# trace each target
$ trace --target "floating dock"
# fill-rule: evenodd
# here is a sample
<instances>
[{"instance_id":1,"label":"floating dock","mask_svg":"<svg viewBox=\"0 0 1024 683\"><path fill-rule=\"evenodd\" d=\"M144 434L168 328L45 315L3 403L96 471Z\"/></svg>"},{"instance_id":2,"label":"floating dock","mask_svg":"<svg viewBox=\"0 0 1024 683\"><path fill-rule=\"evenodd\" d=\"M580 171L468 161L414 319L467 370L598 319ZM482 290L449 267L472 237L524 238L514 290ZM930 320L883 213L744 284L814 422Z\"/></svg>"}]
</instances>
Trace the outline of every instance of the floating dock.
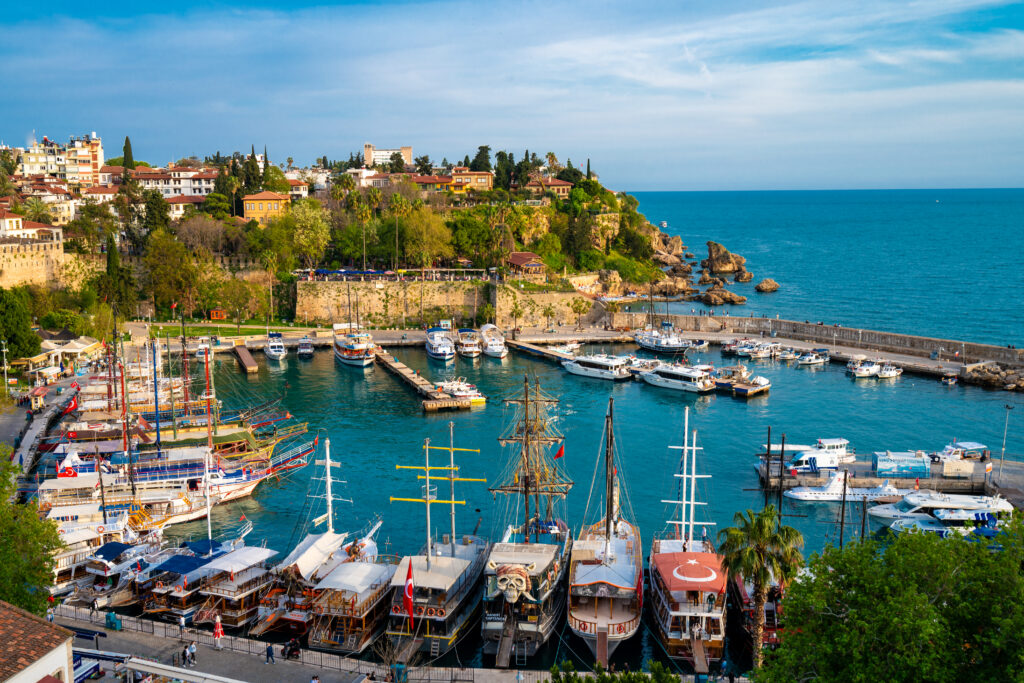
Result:
<instances>
[{"instance_id":1,"label":"floating dock","mask_svg":"<svg viewBox=\"0 0 1024 683\"><path fill-rule=\"evenodd\" d=\"M552 350L539 345L518 341L506 339L505 343L510 348L522 353L554 362L559 363L564 360L573 359L572 355Z\"/></svg>"},{"instance_id":2,"label":"floating dock","mask_svg":"<svg viewBox=\"0 0 1024 683\"><path fill-rule=\"evenodd\" d=\"M973 475L962 477L954 477L942 476L942 463L932 463L931 476L927 478L882 476L876 475L872 470L870 462L857 461L842 465L838 468L848 471L851 476L850 485L858 487L871 488L883 485L887 481L901 489L916 486L920 489L928 489L942 493L971 494L977 495L986 493L987 478L985 468L986 463L977 462L978 467ZM781 482L783 490L799 487L820 487L826 484L834 470L825 470L817 472L803 472L793 475L787 468L783 467ZM773 452L770 470L763 457L760 464L755 466L762 488L768 490L778 490L780 483L778 456Z\"/></svg>"},{"instance_id":3,"label":"floating dock","mask_svg":"<svg viewBox=\"0 0 1024 683\"><path fill-rule=\"evenodd\" d=\"M748 398L763 394L767 394L770 389L770 385L765 385L755 384L739 381L723 379L721 380L715 380L715 388L717 392L722 393L730 394L738 398Z\"/></svg>"},{"instance_id":4,"label":"floating dock","mask_svg":"<svg viewBox=\"0 0 1024 683\"><path fill-rule=\"evenodd\" d=\"M460 410L472 408L472 401L468 398L455 398L444 392L437 390L436 386L414 370L394 358L390 353L378 348L375 357L376 362L404 382L423 397L422 406L424 412L436 412L442 410Z\"/></svg>"},{"instance_id":5,"label":"floating dock","mask_svg":"<svg viewBox=\"0 0 1024 683\"><path fill-rule=\"evenodd\" d=\"M233 349L239 364L246 373L251 374L258 372L258 365L249 351L247 347L243 344L236 344Z\"/></svg>"}]
</instances>

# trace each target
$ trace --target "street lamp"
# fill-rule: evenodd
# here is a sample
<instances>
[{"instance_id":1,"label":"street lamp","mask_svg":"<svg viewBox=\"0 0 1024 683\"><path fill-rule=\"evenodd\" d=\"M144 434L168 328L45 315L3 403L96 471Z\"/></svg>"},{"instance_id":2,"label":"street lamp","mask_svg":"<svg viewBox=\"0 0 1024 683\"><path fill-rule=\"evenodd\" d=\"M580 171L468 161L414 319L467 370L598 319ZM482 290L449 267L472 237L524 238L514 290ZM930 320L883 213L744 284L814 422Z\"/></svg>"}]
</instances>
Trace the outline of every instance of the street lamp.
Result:
<instances>
[{"instance_id":1,"label":"street lamp","mask_svg":"<svg viewBox=\"0 0 1024 683\"><path fill-rule=\"evenodd\" d=\"M1001 485L1002 481L1001 476L1006 447L1006 441L1008 426L1008 421L1010 413L1014 406L1005 403L1004 407L1006 410L1006 416L1004 424L1004 433L1002 443L999 473L999 484Z\"/></svg>"}]
</instances>

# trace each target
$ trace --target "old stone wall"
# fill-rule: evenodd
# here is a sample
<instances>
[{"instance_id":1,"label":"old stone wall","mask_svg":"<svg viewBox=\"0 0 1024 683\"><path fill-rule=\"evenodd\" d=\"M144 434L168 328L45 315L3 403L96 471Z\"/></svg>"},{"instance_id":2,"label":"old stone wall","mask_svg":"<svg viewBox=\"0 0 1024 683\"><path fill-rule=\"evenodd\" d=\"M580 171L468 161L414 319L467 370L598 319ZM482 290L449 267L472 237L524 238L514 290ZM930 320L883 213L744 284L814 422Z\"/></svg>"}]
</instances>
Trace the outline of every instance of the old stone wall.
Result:
<instances>
[{"instance_id":1,"label":"old stone wall","mask_svg":"<svg viewBox=\"0 0 1024 683\"><path fill-rule=\"evenodd\" d=\"M796 321L767 318L735 317L713 317L673 315L668 317L677 328L689 331L723 331L739 335L758 335L762 332L769 336L773 334L785 338L815 342L824 345L837 345L927 357L937 351L945 360L955 356L964 362L997 361L1013 365L1024 365L1024 350L991 345L857 328L828 326ZM616 327L643 327L646 317L644 313L617 313L611 316L611 324Z\"/></svg>"},{"instance_id":2,"label":"old stone wall","mask_svg":"<svg viewBox=\"0 0 1024 683\"><path fill-rule=\"evenodd\" d=\"M10 287L27 284L50 284L58 282L61 275L64 259L63 243L54 241L16 240L6 240L0 243L0 287Z\"/></svg>"},{"instance_id":3,"label":"old stone wall","mask_svg":"<svg viewBox=\"0 0 1024 683\"><path fill-rule=\"evenodd\" d=\"M520 327L539 326L548 325L548 320L544 314L547 307L551 307L553 315L550 320L550 324L555 327L569 325L576 326L576 315L570 308L571 303L577 299L585 301L591 306L583 316L581 322L585 325L597 323L605 317L604 308L574 292L531 292L520 288L514 283L497 287L497 310L499 327L510 328L517 322ZM517 301L523 313L516 322L511 314Z\"/></svg>"}]
</instances>

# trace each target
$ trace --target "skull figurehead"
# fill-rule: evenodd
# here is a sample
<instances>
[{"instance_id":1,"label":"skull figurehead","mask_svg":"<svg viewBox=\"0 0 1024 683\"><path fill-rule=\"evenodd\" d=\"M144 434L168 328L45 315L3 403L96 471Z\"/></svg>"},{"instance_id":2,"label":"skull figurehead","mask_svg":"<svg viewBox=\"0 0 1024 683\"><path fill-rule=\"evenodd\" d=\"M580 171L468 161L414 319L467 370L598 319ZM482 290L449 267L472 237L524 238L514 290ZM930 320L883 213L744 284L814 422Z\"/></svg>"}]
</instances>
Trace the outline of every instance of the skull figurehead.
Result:
<instances>
[{"instance_id":1,"label":"skull figurehead","mask_svg":"<svg viewBox=\"0 0 1024 683\"><path fill-rule=\"evenodd\" d=\"M529 592L530 584L530 572L536 568L536 562L528 565L510 564L497 565L491 561L488 566L496 572L498 589L503 592L507 603L512 604L516 603L521 595L525 595L530 601L535 601Z\"/></svg>"}]
</instances>

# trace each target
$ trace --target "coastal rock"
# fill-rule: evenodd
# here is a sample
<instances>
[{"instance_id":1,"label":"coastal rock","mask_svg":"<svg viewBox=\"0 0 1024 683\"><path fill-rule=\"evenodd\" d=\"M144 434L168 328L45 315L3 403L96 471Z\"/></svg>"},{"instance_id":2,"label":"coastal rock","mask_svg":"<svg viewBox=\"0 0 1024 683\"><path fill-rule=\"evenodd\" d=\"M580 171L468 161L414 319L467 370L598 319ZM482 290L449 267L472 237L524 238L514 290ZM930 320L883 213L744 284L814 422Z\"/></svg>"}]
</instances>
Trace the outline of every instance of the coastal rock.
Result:
<instances>
[{"instance_id":1,"label":"coastal rock","mask_svg":"<svg viewBox=\"0 0 1024 683\"><path fill-rule=\"evenodd\" d=\"M701 275L699 279L697 284L702 286L711 284L715 281L707 270L702 270Z\"/></svg>"},{"instance_id":2,"label":"coastal rock","mask_svg":"<svg viewBox=\"0 0 1024 683\"><path fill-rule=\"evenodd\" d=\"M733 304L737 305L746 303L746 297L724 289L720 284L716 284L699 296L699 300L706 304L711 306L727 304Z\"/></svg>"},{"instance_id":3,"label":"coastal rock","mask_svg":"<svg viewBox=\"0 0 1024 683\"><path fill-rule=\"evenodd\" d=\"M721 274L732 274L745 269L744 265L746 260L744 257L731 253L722 245L713 241L707 241L708 258L700 262L705 269L716 275Z\"/></svg>"},{"instance_id":4,"label":"coastal rock","mask_svg":"<svg viewBox=\"0 0 1024 683\"><path fill-rule=\"evenodd\" d=\"M692 265L681 262L673 266L667 271L667 275L674 277L690 277L692 273Z\"/></svg>"},{"instance_id":5,"label":"coastal rock","mask_svg":"<svg viewBox=\"0 0 1024 683\"><path fill-rule=\"evenodd\" d=\"M667 242L664 243L666 252L678 258L683 254L685 249L680 236L676 235L668 238Z\"/></svg>"},{"instance_id":6,"label":"coastal rock","mask_svg":"<svg viewBox=\"0 0 1024 683\"><path fill-rule=\"evenodd\" d=\"M750 282L753 278L753 274L747 270L743 269L736 273L733 281L741 283Z\"/></svg>"},{"instance_id":7,"label":"coastal rock","mask_svg":"<svg viewBox=\"0 0 1024 683\"><path fill-rule=\"evenodd\" d=\"M623 284L620 274L614 270L601 270L599 273L599 283L603 294L611 296L620 296L623 292Z\"/></svg>"},{"instance_id":8,"label":"coastal rock","mask_svg":"<svg viewBox=\"0 0 1024 683\"><path fill-rule=\"evenodd\" d=\"M654 285L654 290L655 294L668 297L673 297L684 296L695 290L688 278L682 277L667 277Z\"/></svg>"},{"instance_id":9,"label":"coastal rock","mask_svg":"<svg viewBox=\"0 0 1024 683\"><path fill-rule=\"evenodd\" d=\"M684 258L689 259L695 259L695 255L691 252L686 252L685 251Z\"/></svg>"},{"instance_id":10,"label":"coastal rock","mask_svg":"<svg viewBox=\"0 0 1024 683\"><path fill-rule=\"evenodd\" d=\"M678 256L662 251L656 251L651 258L656 262L666 266L676 266L682 263Z\"/></svg>"},{"instance_id":11,"label":"coastal rock","mask_svg":"<svg viewBox=\"0 0 1024 683\"><path fill-rule=\"evenodd\" d=\"M779 288L779 284L771 278L765 278L755 285L755 291L763 293L769 293L777 291Z\"/></svg>"}]
</instances>

